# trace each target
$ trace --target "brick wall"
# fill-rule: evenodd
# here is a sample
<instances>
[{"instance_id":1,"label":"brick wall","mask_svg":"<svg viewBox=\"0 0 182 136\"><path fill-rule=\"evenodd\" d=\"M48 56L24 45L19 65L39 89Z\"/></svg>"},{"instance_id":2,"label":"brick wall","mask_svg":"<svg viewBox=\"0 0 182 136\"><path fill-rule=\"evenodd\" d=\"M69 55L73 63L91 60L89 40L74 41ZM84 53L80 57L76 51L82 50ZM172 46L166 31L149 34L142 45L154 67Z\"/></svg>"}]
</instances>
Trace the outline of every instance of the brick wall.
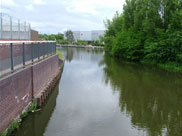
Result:
<instances>
[{"instance_id":1,"label":"brick wall","mask_svg":"<svg viewBox=\"0 0 182 136\"><path fill-rule=\"evenodd\" d=\"M8 127L12 119L16 118L28 105L31 101L32 96L31 87L31 66L29 66L1 79L0 80L0 131ZM54 55L38 63L33 66L33 74L34 94L38 94L40 91L46 84L49 81L58 73L59 69L58 60L58 56Z\"/></svg>"},{"instance_id":2,"label":"brick wall","mask_svg":"<svg viewBox=\"0 0 182 136\"><path fill-rule=\"evenodd\" d=\"M31 28L31 40L34 41L39 41L40 39L39 40L39 35L38 31L32 30Z\"/></svg>"},{"instance_id":3,"label":"brick wall","mask_svg":"<svg viewBox=\"0 0 182 136\"><path fill-rule=\"evenodd\" d=\"M0 130L7 127L12 119L17 117L22 110L29 104L32 97L31 94L31 71L31 67L28 67L7 77L1 80L0 81Z\"/></svg>"},{"instance_id":4,"label":"brick wall","mask_svg":"<svg viewBox=\"0 0 182 136\"><path fill-rule=\"evenodd\" d=\"M54 56L52 57L47 60L41 62L35 65L33 69L34 73L33 72L34 76L33 74L34 80L34 96L37 96L40 92L42 89L43 88L46 86L52 77L55 77L59 70L59 64L58 66L59 61L58 60L58 56ZM40 76L37 76L38 75Z\"/></svg>"}]
</instances>

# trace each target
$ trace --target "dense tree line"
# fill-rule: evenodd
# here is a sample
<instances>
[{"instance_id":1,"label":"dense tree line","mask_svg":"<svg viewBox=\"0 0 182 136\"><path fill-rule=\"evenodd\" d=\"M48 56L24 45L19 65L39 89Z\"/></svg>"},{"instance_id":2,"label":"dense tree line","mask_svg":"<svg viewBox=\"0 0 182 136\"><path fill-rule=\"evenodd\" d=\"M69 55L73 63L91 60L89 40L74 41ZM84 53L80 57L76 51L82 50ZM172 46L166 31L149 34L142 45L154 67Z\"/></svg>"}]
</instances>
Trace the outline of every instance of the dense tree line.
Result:
<instances>
[{"instance_id":1,"label":"dense tree line","mask_svg":"<svg viewBox=\"0 0 182 136\"><path fill-rule=\"evenodd\" d=\"M107 29L104 37L105 43L105 49L108 53L117 57L123 58L129 60L143 62L149 62L155 64L172 64L177 65L182 63L182 0L127 0L123 8L123 12L120 14L117 12L112 20L108 20L105 24Z\"/></svg>"}]
</instances>

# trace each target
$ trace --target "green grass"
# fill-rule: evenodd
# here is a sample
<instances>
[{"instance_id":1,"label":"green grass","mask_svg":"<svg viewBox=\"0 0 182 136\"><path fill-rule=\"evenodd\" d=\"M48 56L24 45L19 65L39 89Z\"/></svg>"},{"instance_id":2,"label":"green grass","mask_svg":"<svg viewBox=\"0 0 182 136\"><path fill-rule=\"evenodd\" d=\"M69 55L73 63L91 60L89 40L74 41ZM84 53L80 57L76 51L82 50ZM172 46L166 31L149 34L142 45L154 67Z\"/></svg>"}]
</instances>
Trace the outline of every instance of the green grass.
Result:
<instances>
[{"instance_id":1,"label":"green grass","mask_svg":"<svg viewBox=\"0 0 182 136\"><path fill-rule=\"evenodd\" d=\"M64 57L61 51L60 50L56 50L56 52L58 55L59 59L63 60L64 58Z\"/></svg>"},{"instance_id":2,"label":"green grass","mask_svg":"<svg viewBox=\"0 0 182 136\"><path fill-rule=\"evenodd\" d=\"M0 136L6 136L6 132L2 132L1 131Z\"/></svg>"}]
</instances>

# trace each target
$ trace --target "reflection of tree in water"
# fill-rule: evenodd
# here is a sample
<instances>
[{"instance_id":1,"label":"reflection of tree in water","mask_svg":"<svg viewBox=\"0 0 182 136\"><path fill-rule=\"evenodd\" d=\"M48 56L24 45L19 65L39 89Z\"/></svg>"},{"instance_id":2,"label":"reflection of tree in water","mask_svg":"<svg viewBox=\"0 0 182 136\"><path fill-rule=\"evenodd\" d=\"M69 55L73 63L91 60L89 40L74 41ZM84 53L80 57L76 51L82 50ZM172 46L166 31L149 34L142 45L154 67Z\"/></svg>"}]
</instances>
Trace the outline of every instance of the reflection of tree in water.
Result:
<instances>
[{"instance_id":1,"label":"reflection of tree in water","mask_svg":"<svg viewBox=\"0 0 182 136\"><path fill-rule=\"evenodd\" d=\"M138 128L147 130L148 134L152 136L163 135L161 134L178 136L182 134L182 99L181 101L182 93L182 76L178 74L164 72L159 70L151 69L137 65L131 64L122 63L106 56L105 56L103 62L102 60L101 65L105 65L105 70L104 68L106 83L110 82L112 87L114 91L119 91L120 95L120 103L119 103L122 112L126 111L127 114L131 116L131 121L134 126Z\"/></svg>"},{"instance_id":2,"label":"reflection of tree in water","mask_svg":"<svg viewBox=\"0 0 182 136\"><path fill-rule=\"evenodd\" d=\"M61 50L63 53L65 57L66 61L71 62L73 59L74 57L74 60L80 60L86 58L88 59L89 58L92 60L90 61L94 61L96 62L102 58L103 54L103 50L101 49L84 48L69 47L62 47Z\"/></svg>"},{"instance_id":3,"label":"reflection of tree in water","mask_svg":"<svg viewBox=\"0 0 182 136\"><path fill-rule=\"evenodd\" d=\"M68 62L71 62L73 58L74 53L72 49L73 48L64 48L66 51L66 56L65 57Z\"/></svg>"}]
</instances>

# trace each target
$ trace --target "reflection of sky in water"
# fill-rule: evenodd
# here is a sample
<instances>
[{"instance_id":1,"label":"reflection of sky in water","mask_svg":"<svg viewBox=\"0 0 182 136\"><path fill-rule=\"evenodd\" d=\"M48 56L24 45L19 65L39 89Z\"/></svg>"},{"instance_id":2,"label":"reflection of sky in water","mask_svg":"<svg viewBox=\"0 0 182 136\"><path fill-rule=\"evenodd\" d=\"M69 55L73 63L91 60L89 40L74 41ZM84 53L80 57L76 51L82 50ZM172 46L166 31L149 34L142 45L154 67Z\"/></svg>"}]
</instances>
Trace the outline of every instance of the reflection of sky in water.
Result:
<instances>
[{"instance_id":1,"label":"reflection of sky in water","mask_svg":"<svg viewBox=\"0 0 182 136\"><path fill-rule=\"evenodd\" d=\"M182 95L182 75L178 73L172 73L152 67L144 66L121 61L113 59L105 55L103 51L78 48L62 48L62 52L66 58L63 74L59 86L59 95L53 99L54 95L51 97L52 103L48 102L44 108L48 110L43 110L41 114L36 116L35 120L27 118L34 121L34 124L40 124L40 128L45 129L44 136L121 136L141 136L145 135L154 136L160 135L179 136L182 134L182 114L182 103L181 99ZM38 123L44 120L48 120L50 117L49 123ZM24 130L20 130L19 136L23 135ZM31 125L31 121L27 121L25 124ZM33 134L39 134L37 128ZM32 129L26 129L26 125L23 125L25 131ZM55 107L54 110L50 110L50 106ZM48 116L43 117L44 114Z\"/></svg>"},{"instance_id":2,"label":"reflection of sky in water","mask_svg":"<svg viewBox=\"0 0 182 136\"><path fill-rule=\"evenodd\" d=\"M60 93L58 97L57 102L56 109L53 115L46 132L45 135L50 135L54 132L54 135L73 136L94 136L92 135L101 136L117 136L121 134L126 136L131 134L132 136L142 134L131 126L130 118L124 114L120 112L120 110L118 98L119 98L118 93L113 94L110 84L106 85L105 82L103 70L103 67L99 67L99 63L103 58L103 52L96 52L90 51L89 53L83 49L72 49L68 49L67 52L63 51L63 54L72 52L72 60L67 59L67 61L65 64L64 70L60 85Z\"/></svg>"}]
</instances>

